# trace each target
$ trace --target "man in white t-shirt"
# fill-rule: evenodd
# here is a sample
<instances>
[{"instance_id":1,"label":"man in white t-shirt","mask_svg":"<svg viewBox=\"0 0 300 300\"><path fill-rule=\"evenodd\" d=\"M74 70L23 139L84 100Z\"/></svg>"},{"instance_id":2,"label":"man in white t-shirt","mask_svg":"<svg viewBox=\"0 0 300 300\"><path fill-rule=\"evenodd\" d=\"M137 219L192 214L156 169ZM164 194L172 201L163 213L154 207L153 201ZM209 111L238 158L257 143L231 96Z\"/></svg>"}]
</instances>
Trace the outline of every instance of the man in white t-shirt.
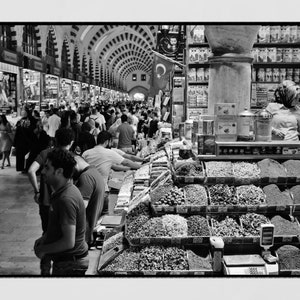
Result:
<instances>
[{"instance_id":1,"label":"man in white t-shirt","mask_svg":"<svg viewBox=\"0 0 300 300\"><path fill-rule=\"evenodd\" d=\"M97 145L93 148L86 151L81 155L90 165L94 165L103 177L105 182L105 189L107 193L109 191L107 183L108 183L109 178L111 170L120 171L126 171L132 169L139 169L141 165L130 160L124 157L112 150L107 148L110 146L112 136L108 131L103 131L98 134L97 141Z\"/></svg>"},{"instance_id":2,"label":"man in white t-shirt","mask_svg":"<svg viewBox=\"0 0 300 300\"><path fill-rule=\"evenodd\" d=\"M49 128L48 131L48 135L53 139L54 139L56 131L59 127L61 123L61 119L57 114L58 111L57 108L54 108L51 115L48 119L48 124Z\"/></svg>"}]
</instances>

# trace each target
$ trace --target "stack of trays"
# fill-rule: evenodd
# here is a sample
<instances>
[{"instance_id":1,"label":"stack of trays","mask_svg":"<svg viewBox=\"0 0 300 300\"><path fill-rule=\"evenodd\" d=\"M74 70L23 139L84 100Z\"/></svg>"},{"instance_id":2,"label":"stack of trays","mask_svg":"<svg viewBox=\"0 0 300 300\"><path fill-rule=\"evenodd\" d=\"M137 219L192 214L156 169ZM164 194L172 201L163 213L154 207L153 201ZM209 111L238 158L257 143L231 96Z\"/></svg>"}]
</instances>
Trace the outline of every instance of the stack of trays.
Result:
<instances>
[{"instance_id":1,"label":"stack of trays","mask_svg":"<svg viewBox=\"0 0 300 300\"><path fill-rule=\"evenodd\" d=\"M155 180L162 173L168 170L169 170L169 162L167 157L165 153L164 156L161 157L156 159L157 160L153 160L151 170L150 178L151 182Z\"/></svg>"},{"instance_id":2,"label":"stack of trays","mask_svg":"<svg viewBox=\"0 0 300 300\"><path fill-rule=\"evenodd\" d=\"M133 187L133 176L130 176L125 178L119 191L117 201L115 207L117 209L127 208L131 199Z\"/></svg>"}]
</instances>

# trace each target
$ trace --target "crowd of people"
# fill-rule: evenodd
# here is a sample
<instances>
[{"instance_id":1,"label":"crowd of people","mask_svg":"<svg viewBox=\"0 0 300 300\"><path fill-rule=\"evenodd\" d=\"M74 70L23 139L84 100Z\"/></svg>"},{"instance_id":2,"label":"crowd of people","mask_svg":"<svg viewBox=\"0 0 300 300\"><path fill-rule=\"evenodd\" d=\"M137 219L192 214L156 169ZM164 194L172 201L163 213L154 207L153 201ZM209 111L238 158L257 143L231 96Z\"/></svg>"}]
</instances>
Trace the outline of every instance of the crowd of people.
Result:
<instances>
[{"instance_id":1,"label":"crowd of people","mask_svg":"<svg viewBox=\"0 0 300 300\"><path fill-rule=\"evenodd\" d=\"M136 155L141 147L139 141L154 137L158 129L159 114L156 109L149 110L146 106L122 103L118 105L88 105L80 106L52 107L48 110L40 112L33 107L22 107L21 116L14 125L9 122L5 114L0 115L0 150L2 154L2 169L11 166L10 159L12 148L16 157L16 171L27 175L33 188L33 199L38 204L41 221L42 236L36 240L34 247L35 254L40 259L41 275L45 276L50 275L84 275L89 266L88 250L95 245L93 231L99 218L108 213L109 203L109 181L112 171L126 171L139 169L144 160Z\"/></svg>"}]
</instances>

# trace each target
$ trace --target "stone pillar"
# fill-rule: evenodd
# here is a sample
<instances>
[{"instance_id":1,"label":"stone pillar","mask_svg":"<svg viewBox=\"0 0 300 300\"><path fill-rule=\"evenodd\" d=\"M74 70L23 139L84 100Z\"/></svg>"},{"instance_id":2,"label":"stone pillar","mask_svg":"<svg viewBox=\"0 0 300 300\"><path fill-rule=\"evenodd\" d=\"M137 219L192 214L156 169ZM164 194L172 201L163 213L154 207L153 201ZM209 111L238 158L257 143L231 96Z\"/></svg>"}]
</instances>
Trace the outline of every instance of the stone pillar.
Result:
<instances>
[{"instance_id":1,"label":"stone pillar","mask_svg":"<svg viewBox=\"0 0 300 300\"><path fill-rule=\"evenodd\" d=\"M213 56L209 58L210 68L210 74L208 96L208 114L214 114L214 107L215 103L237 103L237 113L241 112L245 107L250 108L251 82L251 66L253 58L250 52L252 48L260 26L252 25L207 25L205 28L205 34L212 50Z\"/></svg>"}]
</instances>

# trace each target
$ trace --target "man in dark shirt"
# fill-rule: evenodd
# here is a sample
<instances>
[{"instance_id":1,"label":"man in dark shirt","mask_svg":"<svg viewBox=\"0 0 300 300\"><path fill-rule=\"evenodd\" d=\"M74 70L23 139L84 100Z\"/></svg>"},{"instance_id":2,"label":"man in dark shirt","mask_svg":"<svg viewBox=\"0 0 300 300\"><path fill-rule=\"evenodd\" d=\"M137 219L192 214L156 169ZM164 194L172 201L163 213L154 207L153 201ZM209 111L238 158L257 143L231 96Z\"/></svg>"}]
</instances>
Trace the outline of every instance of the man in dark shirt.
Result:
<instances>
[{"instance_id":1,"label":"man in dark shirt","mask_svg":"<svg viewBox=\"0 0 300 300\"><path fill-rule=\"evenodd\" d=\"M149 124L149 128L148 135L149 138L153 138L153 137L156 133L158 129L158 114L156 112L152 112L152 119Z\"/></svg>"},{"instance_id":2,"label":"man in dark shirt","mask_svg":"<svg viewBox=\"0 0 300 300\"><path fill-rule=\"evenodd\" d=\"M104 208L105 184L104 180L102 176L98 171L95 166L91 166L80 156L77 155L74 157L77 162L73 179L76 180L76 185L80 191L82 195L86 209L86 241L90 247L93 243L93 231L95 227L97 222L104 211L104 209L108 210L108 207Z\"/></svg>"},{"instance_id":3,"label":"man in dark shirt","mask_svg":"<svg viewBox=\"0 0 300 300\"><path fill-rule=\"evenodd\" d=\"M118 149L120 149L127 153L132 153L132 141L134 138L134 130L130 124L128 123L128 119L127 115L123 114L121 117L122 124L117 128L118 142Z\"/></svg>"},{"instance_id":4,"label":"man in dark shirt","mask_svg":"<svg viewBox=\"0 0 300 300\"><path fill-rule=\"evenodd\" d=\"M72 178L76 162L73 156L69 151L61 149L55 149L48 153L46 162L42 172L46 183L50 185L54 191L51 196L50 200L51 208L50 206L49 222L46 234L45 234L35 242L34 249L36 256L42 259L47 255L51 257L53 264L52 276L65 276L84 275L89 266L88 251L88 246L85 240L86 218L85 208L82 196L79 190L72 182Z\"/></svg>"}]
</instances>

